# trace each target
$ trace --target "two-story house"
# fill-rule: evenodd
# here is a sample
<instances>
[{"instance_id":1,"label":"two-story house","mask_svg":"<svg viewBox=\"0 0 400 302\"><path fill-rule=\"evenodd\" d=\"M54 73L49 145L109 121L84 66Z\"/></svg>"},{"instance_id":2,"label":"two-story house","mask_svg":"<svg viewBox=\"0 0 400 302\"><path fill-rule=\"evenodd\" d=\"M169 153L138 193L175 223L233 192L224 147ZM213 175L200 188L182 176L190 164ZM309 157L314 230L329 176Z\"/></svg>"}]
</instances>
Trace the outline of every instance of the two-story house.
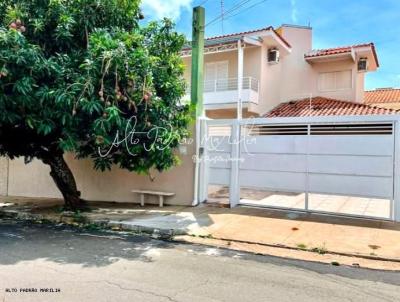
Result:
<instances>
[{"instance_id":1,"label":"two-story house","mask_svg":"<svg viewBox=\"0 0 400 302\"><path fill-rule=\"evenodd\" d=\"M283 25L277 29L271 27L245 32L209 38L205 40L204 77L204 105L208 118L233 118L237 116L238 101L242 103L242 117L265 116L275 108L273 116L279 116L277 106L289 102L286 106L296 106L296 101L311 105L314 100L322 107L327 106L335 112L335 107L355 107L348 110L351 115L360 108L367 114L374 114L374 107L363 104L364 96L364 79L367 72L375 71L379 66L376 50L373 43L327 49L313 50L312 45L312 28L303 26ZM190 84L191 62L191 50L189 46L181 52L186 67L185 78ZM342 110L344 115L348 111Z\"/></svg>"}]
</instances>

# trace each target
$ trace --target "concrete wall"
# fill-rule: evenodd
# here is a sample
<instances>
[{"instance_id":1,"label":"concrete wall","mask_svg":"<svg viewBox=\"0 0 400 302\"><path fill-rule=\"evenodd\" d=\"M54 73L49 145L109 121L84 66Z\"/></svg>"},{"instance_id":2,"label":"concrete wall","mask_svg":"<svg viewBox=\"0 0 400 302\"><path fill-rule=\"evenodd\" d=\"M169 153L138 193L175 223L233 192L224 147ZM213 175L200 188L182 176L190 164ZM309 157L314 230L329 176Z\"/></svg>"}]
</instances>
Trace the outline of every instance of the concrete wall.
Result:
<instances>
[{"instance_id":1,"label":"concrete wall","mask_svg":"<svg viewBox=\"0 0 400 302\"><path fill-rule=\"evenodd\" d=\"M167 198L165 204L184 205L190 205L193 199L194 181L194 164L192 158L194 151L194 144L183 146L187 148L187 154L179 155L182 161L181 165L163 173L154 172L155 181L151 181L149 176L140 175L113 167L112 171L100 172L93 170L93 166L90 160L77 160L70 154L65 157L76 179L79 189L82 193L82 197L87 200L96 201L139 202L139 198L130 191L134 189L145 189L159 191L174 192L176 197ZM9 170L8 195L13 196L40 197L62 197L50 176L48 167L37 160L25 166L23 159L10 161ZM156 198L148 197L149 203L157 203ZM0 193L2 186L1 179L0 181ZM0 171L0 179L2 174Z\"/></svg>"},{"instance_id":2,"label":"concrete wall","mask_svg":"<svg viewBox=\"0 0 400 302\"><path fill-rule=\"evenodd\" d=\"M8 187L8 159L4 157L0 157L0 196L5 196L7 195Z\"/></svg>"}]
</instances>

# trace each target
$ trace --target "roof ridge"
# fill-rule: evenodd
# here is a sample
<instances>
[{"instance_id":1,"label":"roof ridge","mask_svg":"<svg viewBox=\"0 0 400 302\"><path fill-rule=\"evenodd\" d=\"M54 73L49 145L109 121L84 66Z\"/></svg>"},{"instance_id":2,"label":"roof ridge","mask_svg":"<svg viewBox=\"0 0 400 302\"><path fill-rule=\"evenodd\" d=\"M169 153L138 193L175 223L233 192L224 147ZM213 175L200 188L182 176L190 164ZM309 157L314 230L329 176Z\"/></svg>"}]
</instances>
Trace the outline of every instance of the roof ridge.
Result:
<instances>
[{"instance_id":1,"label":"roof ridge","mask_svg":"<svg viewBox=\"0 0 400 302\"><path fill-rule=\"evenodd\" d=\"M374 43L373 42L369 42L367 43L363 43L351 45L339 46L327 48L313 49L310 51L324 51L340 49L344 49L357 47L370 46L374 45Z\"/></svg>"},{"instance_id":2,"label":"roof ridge","mask_svg":"<svg viewBox=\"0 0 400 302\"><path fill-rule=\"evenodd\" d=\"M263 28L251 30L235 33L228 34L224 35L214 36L206 38L205 40L211 40L224 38L229 37L237 36L246 34L250 34L256 32L268 30L274 30L273 26L268 26Z\"/></svg>"}]
</instances>

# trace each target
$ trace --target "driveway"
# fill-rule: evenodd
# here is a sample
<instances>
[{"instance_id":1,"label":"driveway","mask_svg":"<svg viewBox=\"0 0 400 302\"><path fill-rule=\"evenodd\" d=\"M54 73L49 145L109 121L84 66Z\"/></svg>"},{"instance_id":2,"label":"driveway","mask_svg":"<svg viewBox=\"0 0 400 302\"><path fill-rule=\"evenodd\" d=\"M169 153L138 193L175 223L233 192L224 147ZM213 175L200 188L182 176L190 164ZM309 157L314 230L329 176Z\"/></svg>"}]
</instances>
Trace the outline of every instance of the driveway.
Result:
<instances>
[{"instance_id":1,"label":"driveway","mask_svg":"<svg viewBox=\"0 0 400 302\"><path fill-rule=\"evenodd\" d=\"M364 216L377 218L390 219L391 207L391 201L387 199L366 198L346 196L340 196L317 194L312 193L308 197L308 208L310 211L323 212L346 215ZM241 188L241 198L240 203L246 205L279 208L304 210L306 197L304 193L299 193L279 192L246 188ZM229 188L222 186L210 185L209 188L208 202L211 203L229 204Z\"/></svg>"},{"instance_id":2,"label":"driveway","mask_svg":"<svg viewBox=\"0 0 400 302\"><path fill-rule=\"evenodd\" d=\"M119 235L108 233L86 233L63 227L35 226L3 220L0 224L0 301L97 301L281 301L400 301L400 274L392 272L373 271L357 268L341 267L278 258L254 255L194 245L164 242L137 236ZM47 288L55 291L48 293L36 293L31 291ZM23 288L27 292L19 292Z\"/></svg>"}]
</instances>

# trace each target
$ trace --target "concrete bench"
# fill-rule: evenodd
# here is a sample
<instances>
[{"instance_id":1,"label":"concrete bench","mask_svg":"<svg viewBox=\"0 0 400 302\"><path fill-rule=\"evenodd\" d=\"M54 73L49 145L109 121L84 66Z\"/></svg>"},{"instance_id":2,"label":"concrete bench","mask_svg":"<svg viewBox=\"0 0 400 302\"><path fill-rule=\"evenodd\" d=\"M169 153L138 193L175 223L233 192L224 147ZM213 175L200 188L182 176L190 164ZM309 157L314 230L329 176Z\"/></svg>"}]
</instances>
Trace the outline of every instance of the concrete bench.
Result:
<instances>
[{"instance_id":1,"label":"concrete bench","mask_svg":"<svg viewBox=\"0 0 400 302\"><path fill-rule=\"evenodd\" d=\"M164 192L160 192L147 190L133 190L130 192L140 194L141 199L140 200L140 205L143 207L145 203L145 195L149 195L158 196L159 198L159 206L162 207L163 207L164 203L164 197L171 197L175 195L175 193Z\"/></svg>"}]
</instances>

